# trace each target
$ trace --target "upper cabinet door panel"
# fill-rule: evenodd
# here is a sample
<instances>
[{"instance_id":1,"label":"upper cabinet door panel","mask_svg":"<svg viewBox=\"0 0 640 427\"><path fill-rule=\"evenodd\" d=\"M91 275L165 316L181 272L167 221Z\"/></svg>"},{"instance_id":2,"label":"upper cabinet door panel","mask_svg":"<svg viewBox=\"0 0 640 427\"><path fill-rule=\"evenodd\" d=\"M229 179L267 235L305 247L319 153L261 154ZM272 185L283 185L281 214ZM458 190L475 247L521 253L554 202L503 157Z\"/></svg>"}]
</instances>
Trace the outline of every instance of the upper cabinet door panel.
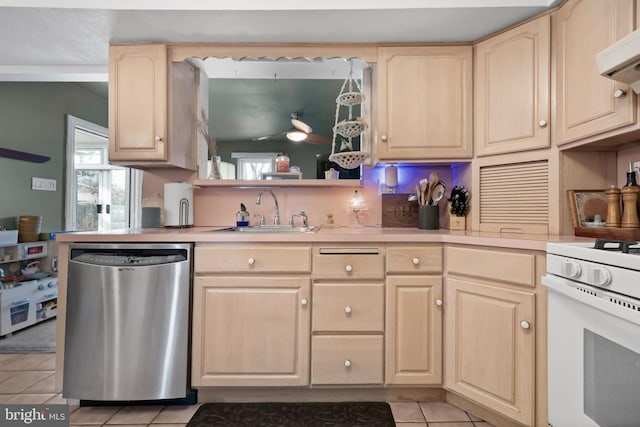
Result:
<instances>
[{"instance_id":1,"label":"upper cabinet door panel","mask_svg":"<svg viewBox=\"0 0 640 427\"><path fill-rule=\"evenodd\" d=\"M139 46L110 46L109 88L110 161L167 161L166 137L167 133L167 96L166 45L143 45Z\"/></svg>"},{"instance_id":2,"label":"upper cabinet door panel","mask_svg":"<svg viewBox=\"0 0 640 427\"><path fill-rule=\"evenodd\" d=\"M523 151L550 146L549 128L550 62L550 19L547 15L486 40L475 46L475 130L476 152L478 156Z\"/></svg>"},{"instance_id":3,"label":"upper cabinet door panel","mask_svg":"<svg viewBox=\"0 0 640 427\"><path fill-rule=\"evenodd\" d=\"M383 160L408 160L427 161L431 159L451 159L470 158L472 154L471 132L472 62L472 48L468 46L440 46L436 47L392 47L379 49L378 78L379 95L378 122L378 159Z\"/></svg>"},{"instance_id":4,"label":"upper cabinet door panel","mask_svg":"<svg viewBox=\"0 0 640 427\"><path fill-rule=\"evenodd\" d=\"M557 144L560 145L635 123L636 98L631 91L628 85L602 77L598 72L596 54L634 30L634 0L570 0L554 15L554 27L556 36L556 85L557 119L556 134ZM626 95L616 98L613 94L619 89L626 91Z\"/></svg>"}]
</instances>

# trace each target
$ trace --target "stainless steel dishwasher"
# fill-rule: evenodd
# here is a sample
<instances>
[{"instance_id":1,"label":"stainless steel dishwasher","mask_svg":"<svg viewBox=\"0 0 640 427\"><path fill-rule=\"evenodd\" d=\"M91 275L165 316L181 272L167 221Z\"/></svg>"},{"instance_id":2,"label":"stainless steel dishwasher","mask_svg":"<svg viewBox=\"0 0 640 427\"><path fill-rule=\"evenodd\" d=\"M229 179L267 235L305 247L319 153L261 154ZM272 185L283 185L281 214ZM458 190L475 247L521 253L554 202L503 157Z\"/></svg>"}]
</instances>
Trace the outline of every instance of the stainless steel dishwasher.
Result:
<instances>
[{"instance_id":1,"label":"stainless steel dishwasher","mask_svg":"<svg viewBox=\"0 0 640 427\"><path fill-rule=\"evenodd\" d=\"M189 352L191 275L191 244L72 244L69 251L63 386L63 397L91 401L138 401L187 398L189 393Z\"/></svg>"}]
</instances>

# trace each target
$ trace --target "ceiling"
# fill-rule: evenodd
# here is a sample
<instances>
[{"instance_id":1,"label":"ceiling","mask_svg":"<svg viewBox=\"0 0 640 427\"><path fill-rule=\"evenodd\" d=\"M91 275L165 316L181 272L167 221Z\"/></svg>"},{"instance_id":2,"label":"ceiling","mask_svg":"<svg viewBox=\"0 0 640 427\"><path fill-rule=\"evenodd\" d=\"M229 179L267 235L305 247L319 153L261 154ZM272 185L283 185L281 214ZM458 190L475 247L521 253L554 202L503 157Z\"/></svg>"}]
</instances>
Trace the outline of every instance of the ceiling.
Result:
<instances>
[{"instance_id":1,"label":"ceiling","mask_svg":"<svg viewBox=\"0 0 640 427\"><path fill-rule=\"evenodd\" d=\"M439 42L472 41L542 12L558 4L562 0L393 0L349 0L296 1L290 0L247 0L221 1L199 0L112 0L108 2L100 0L0 0L0 80L49 80L84 81L106 80L109 42L397 42Z\"/></svg>"}]
</instances>

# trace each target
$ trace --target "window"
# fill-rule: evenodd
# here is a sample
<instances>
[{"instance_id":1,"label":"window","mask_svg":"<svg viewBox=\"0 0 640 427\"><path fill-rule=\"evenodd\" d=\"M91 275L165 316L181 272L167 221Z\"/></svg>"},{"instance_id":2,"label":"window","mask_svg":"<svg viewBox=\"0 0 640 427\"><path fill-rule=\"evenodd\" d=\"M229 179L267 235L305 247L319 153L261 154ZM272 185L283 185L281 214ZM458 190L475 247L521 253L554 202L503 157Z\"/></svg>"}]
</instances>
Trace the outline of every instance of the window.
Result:
<instances>
[{"instance_id":1,"label":"window","mask_svg":"<svg viewBox=\"0 0 640 427\"><path fill-rule=\"evenodd\" d=\"M264 152L260 153L241 152L243 153L232 153L232 158L237 159L237 179L256 180L261 179L261 173L275 172L275 160L279 153Z\"/></svg>"},{"instance_id":2,"label":"window","mask_svg":"<svg viewBox=\"0 0 640 427\"><path fill-rule=\"evenodd\" d=\"M140 215L139 211L141 192L142 173L134 169L112 166L108 162L108 129L69 115L67 115L67 156L65 216L65 229L79 231L105 231L140 226Z\"/></svg>"}]
</instances>

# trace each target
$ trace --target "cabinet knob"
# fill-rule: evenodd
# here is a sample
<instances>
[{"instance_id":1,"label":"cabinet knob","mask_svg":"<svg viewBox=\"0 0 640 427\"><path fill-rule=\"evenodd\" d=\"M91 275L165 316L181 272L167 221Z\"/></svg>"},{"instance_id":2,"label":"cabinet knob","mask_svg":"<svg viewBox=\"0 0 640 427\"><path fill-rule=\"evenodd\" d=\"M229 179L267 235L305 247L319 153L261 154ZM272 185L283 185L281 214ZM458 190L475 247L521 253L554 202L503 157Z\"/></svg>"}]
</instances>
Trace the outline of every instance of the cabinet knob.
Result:
<instances>
[{"instance_id":1,"label":"cabinet knob","mask_svg":"<svg viewBox=\"0 0 640 427\"><path fill-rule=\"evenodd\" d=\"M352 272L353 270L353 269L352 265L346 265L345 270L348 272Z\"/></svg>"},{"instance_id":2,"label":"cabinet knob","mask_svg":"<svg viewBox=\"0 0 640 427\"><path fill-rule=\"evenodd\" d=\"M348 358L347 360L345 360L344 364L345 368L350 368L351 366L351 362Z\"/></svg>"},{"instance_id":3,"label":"cabinet knob","mask_svg":"<svg viewBox=\"0 0 640 427\"><path fill-rule=\"evenodd\" d=\"M520 322L520 326L524 329L529 329L530 327L530 326L529 322L528 322L524 320Z\"/></svg>"},{"instance_id":4,"label":"cabinet knob","mask_svg":"<svg viewBox=\"0 0 640 427\"><path fill-rule=\"evenodd\" d=\"M306 298L302 298L300 302L300 303L302 306L306 306L308 304L308 300Z\"/></svg>"},{"instance_id":5,"label":"cabinet knob","mask_svg":"<svg viewBox=\"0 0 640 427\"><path fill-rule=\"evenodd\" d=\"M436 299L435 302L436 306L441 306L443 305L443 301L440 299Z\"/></svg>"},{"instance_id":6,"label":"cabinet knob","mask_svg":"<svg viewBox=\"0 0 640 427\"><path fill-rule=\"evenodd\" d=\"M352 313L352 307L348 306L346 306L345 309L345 313L348 315Z\"/></svg>"},{"instance_id":7,"label":"cabinet knob","mask_svg":"<svg viewBox=\"0 0 640 427\"><path fill-rule=\"evenodd\" d=\"M614 98L622 98L628 93L623 89L616 89L613 94Z\"/></svg>"},{"instance_id":8,"label":"cabinet knob","mask_svg":"<svg viewBox=\"0 0 640 427\"><path fill-rule=\"evenodd\" d=\"M154 136L156 137L154 138L156 142L158 142L162 141L162 137L157 135L158 136Z\"/></svg>"},{"instance_id":9,"label":"cabinet knob","mask_svg":"<svg viewBox=\"0 0 640 427\"><path fill-rule=\"evenodd\" d=\"M388 140L388 139L387 135L381 135L381 139L383 142L387 142Z\"/></svg>"},{"instance_id":10,"label":"cabinet knob","mask_svg":"<svg viewBox=\"0 0 640 427\"><path fill-rule=\"evenodd\" d=\"M419 265L420 261L420 259L416 257L414 257L412 261L414 265Z\"/></svg>"},{"instance_id":11,"label":"cabinet knob","mask_svg":"<svg viewBox=\"0 0 640 427\"><path fill-rule=\"evenodd\" d=\"M539 127L543 128L547 126L547 121L543 119L538 122Z\"/></svg>"},{"instance_id":12,"label":"cabinet knob","mask_svg":"<svg viewBox=\"0 0 640 427\"><path fill-rule=\"evenodd\" d=\"M255 263L255 259L252 257L251 256L248 260L248 264L250 265L254 265Z\"/></svg>"}]
</instances>

